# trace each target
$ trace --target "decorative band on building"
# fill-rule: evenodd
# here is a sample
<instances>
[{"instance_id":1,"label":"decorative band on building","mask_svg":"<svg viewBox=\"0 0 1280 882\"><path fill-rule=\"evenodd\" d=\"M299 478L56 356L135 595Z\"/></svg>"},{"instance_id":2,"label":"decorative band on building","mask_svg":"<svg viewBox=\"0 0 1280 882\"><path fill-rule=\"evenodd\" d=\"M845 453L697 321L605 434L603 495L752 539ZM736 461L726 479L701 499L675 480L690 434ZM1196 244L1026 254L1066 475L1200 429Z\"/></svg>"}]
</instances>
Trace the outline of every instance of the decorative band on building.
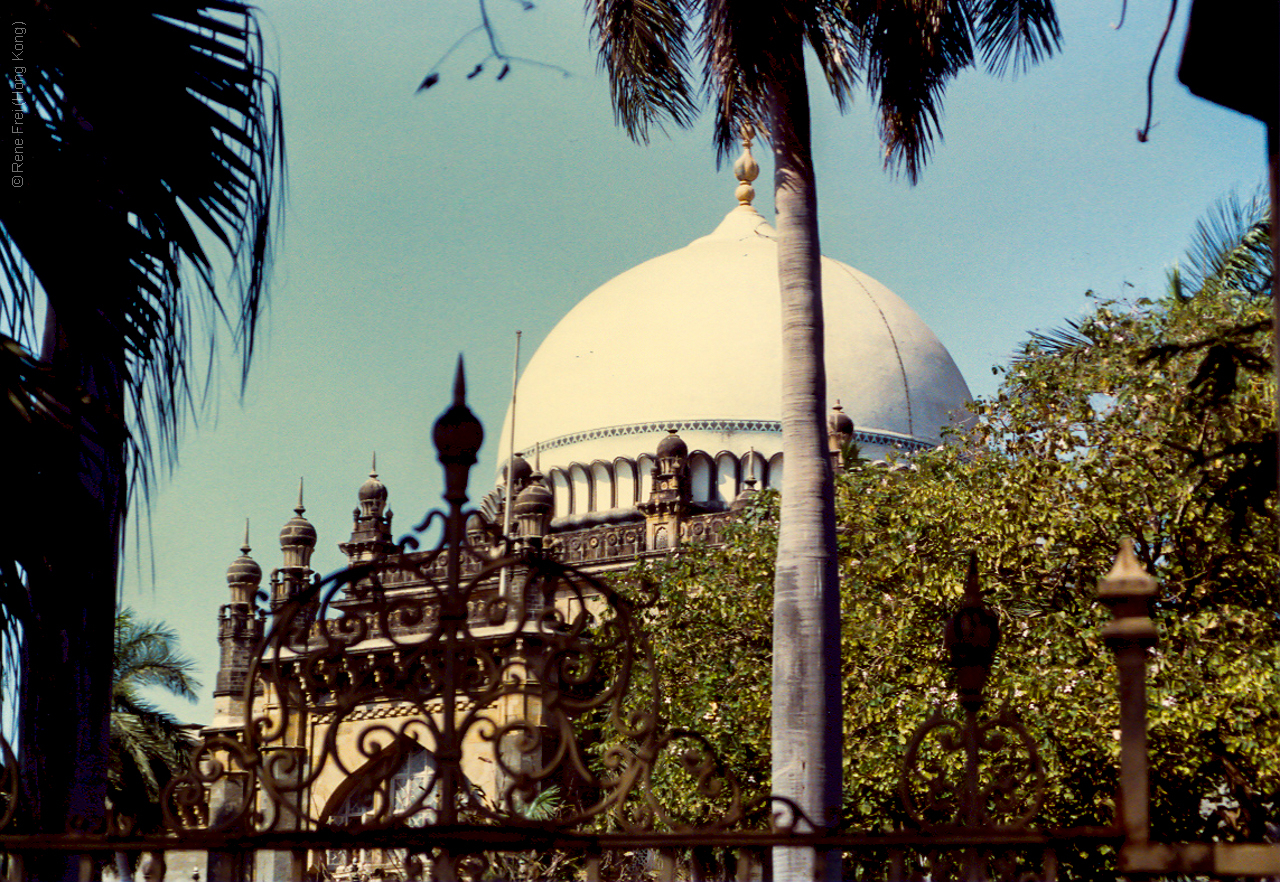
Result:
<instances>
[{"instance_id":1,"label":"decorative band on building","mask_svg":"<svg viewBox=\"0 0 1280 882\"><path fill-rule=\"evenodd\" d=\"M772 420L748 420L704 419L649 422L613 426L562 435L539 443L538 450L545 451L593 440L652 433L659 434L668 431L754 432L781 433L781 422ZM881 432L855 431L852 439L859 444L872 444L909 451L926 449L934 445L909 436ZM530 447L520 451L520 455L528 457L534 453L534 448Z\"/></svg>"}]
</instances>

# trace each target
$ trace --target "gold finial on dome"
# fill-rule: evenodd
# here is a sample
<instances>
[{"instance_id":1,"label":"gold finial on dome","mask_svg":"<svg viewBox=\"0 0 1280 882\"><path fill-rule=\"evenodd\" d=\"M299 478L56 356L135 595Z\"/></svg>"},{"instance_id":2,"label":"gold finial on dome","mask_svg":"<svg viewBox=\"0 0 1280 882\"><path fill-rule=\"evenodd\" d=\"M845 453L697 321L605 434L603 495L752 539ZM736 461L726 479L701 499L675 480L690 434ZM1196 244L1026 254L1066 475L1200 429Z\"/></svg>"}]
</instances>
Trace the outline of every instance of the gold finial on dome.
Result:
<instances>
[{"instance_id":1,"label":"gold finial on dome","mask_svg":"<svg viewBox=\"0 0 1280 882\"><path fill-rule=\"evenodd\" d=\"M743 123L740 130L743 152L734 165L734 172L739 182L734 194L741 205L750 206L755 195L755 190L751 183L759 176L760 168L751 153L751 143L755 132L753 126L749 123Z\"/></svg>"}]
</instances>

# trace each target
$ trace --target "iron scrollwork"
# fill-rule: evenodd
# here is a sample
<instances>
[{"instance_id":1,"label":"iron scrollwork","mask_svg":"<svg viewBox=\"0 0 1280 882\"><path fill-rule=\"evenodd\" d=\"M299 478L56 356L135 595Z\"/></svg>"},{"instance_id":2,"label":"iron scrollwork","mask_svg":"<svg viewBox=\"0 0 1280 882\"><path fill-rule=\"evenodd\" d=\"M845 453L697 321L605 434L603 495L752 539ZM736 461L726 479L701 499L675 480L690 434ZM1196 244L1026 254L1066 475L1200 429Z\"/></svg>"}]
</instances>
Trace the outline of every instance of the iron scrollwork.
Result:
<instances>
[{"instance_id":1,"label":"iron scrollwork","mask_svg":"<svg viewBox=\"0 0 1280 882\"><path fill-rule=\"evenodd\" d=\"M432 512L388 554L312 582L277 608L244 680L242 728L212 735L200 744L190 769L170 786L164 809L171 829L243 836L294 830L367 831L480 824L565 829L597 821L623 831L683 830L688 827L655 798L652 777L662 758L673 759L717 812L702 826L723 830L743 816L738 786L721 768L707 742L692 733L667 728L652 656L634 601L604 582L531 547L495 559L467 536L466 475L481 441L480 429L459 391L434 433L446 475L446 511ZM538 798L552 789L560 795L555 813L535 811ZM432 547L419 551L422 537L439 535Z\"/></svg>"},{"instance_id":2,"label":"iron scrollwork","mask_svg":"<svg viewBox=\"0 0 1280 882\"><path fill-rule=\"evenodd\" d=\"M998 846L1025 832L1043 807L1047 777L1035 741L1008 704L986 719L978 715L985 701L984 690L1000 639L999 619L982 601L975 554L970 556L963 603L946 625L945 642L949 662L957 674L957 701L963 716L959 719L947 715L940 705L914 733L907 746L899 788L901 802L909 820L926 835L976 836L982 844L950 849L925 848L912 850L919 875L905 873L904 855L898 855L899 878L928 878L934 880L1050 880L1056 877L1056 855L1052 847L1042 847L1033 856Z\"/></svg>"}]
</instances>

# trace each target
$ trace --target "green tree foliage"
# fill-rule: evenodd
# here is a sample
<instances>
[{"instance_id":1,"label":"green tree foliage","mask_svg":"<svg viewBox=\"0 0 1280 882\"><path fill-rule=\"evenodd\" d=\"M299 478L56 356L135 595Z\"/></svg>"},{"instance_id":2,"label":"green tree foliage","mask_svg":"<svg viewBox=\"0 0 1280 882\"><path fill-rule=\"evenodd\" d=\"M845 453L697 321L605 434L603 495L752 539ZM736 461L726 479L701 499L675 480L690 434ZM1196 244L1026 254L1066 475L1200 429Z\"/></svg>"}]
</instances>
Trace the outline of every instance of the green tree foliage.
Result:
<instances>
[{"instance_id":1,"label":"green tree foliage","mask_svg":"<svg viewBox=\"0 0 1280 882\"><path fill-rule=\"evenodd\" d=\"M1154 617L1161 636L1149 667L1154 838L1261 839L1280 814L1280 612L1274 482L1256 487L1254 445L1275 444L1274 392L1270 371L1270 277L1255 258L1269 231L1259 221L1222 248L1216 269L1158 299L1122 303L1097 298L1091 312L1060 333L1033 336L1005 372L998 396L974 403L974 418L952 443L889 465L853 462L837 479L843 631L845 823L880 830L904 822L896 787L907 740L938 704L954 707L942 645L943 626L960 601L967 552L977 549L985 598L1000 617L1004 637L988 687L988 712L1008 702L1030 728L1046 763L1050 784L1038 826L1109 824L1116 781L1118 710L1113 662L1098 633L1109 614L1096 600L1096 581L1107 571L1121 536L1134 536L1139 557L1161 582ZM661 589L649 621L672 724L705 731L755 795L767 793L770 597L777 504L765 494L716 549L689 549L642 572ZM663 796L678 801L685 797L672 785ZM1228 357L1234 368L1211 367Z\"/></svg>"},{"instance_id":2,"label":"green tree foliage","mask_svg":"<svg viewBox=\"0 0 1280 882\"><path fill-rule=\"evenodd\" d=\"M195 740L188 727L144 696L144 689L159 688L194 702L200 684L193 676L194 662L177 649L177 635L163 623L136 620L132 609L124 608L116 614L112 666L107 794L119 830L145 833L162 831L161 795L171 778L186 769ZM117 851L114 862L118 879L132 879L138 855Z\"/></svg>"},{"instance_id":3,"label":"green tree foliage","mask_svg":"<svg viewBox=\"0 0 1280 882\"><path fill-rule=\"evenodd\" d=\"M186 769L194 739L187 726L146 697L145 690L157 687L193 702L200 684L193 675L194 662L178 650L176 632L162 623L136 620L134 612L127 607L119 612L116 619L110 728L111 750L108 777L108 794L117 813L145 830L158 828L160 799L163 788L175 774Z\"/></svg>"}]
</instances>

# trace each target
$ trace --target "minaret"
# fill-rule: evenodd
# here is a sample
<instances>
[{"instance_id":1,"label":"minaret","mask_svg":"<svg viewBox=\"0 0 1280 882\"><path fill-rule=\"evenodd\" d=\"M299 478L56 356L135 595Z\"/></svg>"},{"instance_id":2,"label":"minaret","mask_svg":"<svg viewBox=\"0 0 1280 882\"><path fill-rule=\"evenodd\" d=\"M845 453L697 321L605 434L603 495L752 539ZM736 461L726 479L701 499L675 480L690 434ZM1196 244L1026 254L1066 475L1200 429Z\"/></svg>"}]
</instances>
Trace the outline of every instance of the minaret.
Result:
<instances>
[{"instance_id":1,"label":"minaret","mask_svg":"<svg viewBox=\"0 0 1280 882\"><path fill-rule=\"evenodd\" d=\"M535 554L543 548L554 505L553 494L544 482L544 477L540 471L533 471L516 498L513 507L519 549L528 554Z\"/></svg>"},{"instance_id":2,"label":"minaret","mask_svg":"<svg viewBox=\"0 0 1280 882\"><path fill-rule=\"evenodd\" d=\"M758 493L755 471L756 455L753 446L746 457L748 473L743 483L743 488L730 505L730 512L739 512L749 506Z\"/></svg>"},{"instance_id":3,"label":"minaret","mask_svg":"<svg viewBox=\"0 0 1280 882\"><path fill-rule=\"evenodd\" d=\"M240 557L229 566L226 576L231 600L220 608L218 636L221 660L214 687L214 713L210 726L201 731L202 738L220 735L241 738L249 710L245 701L245 686L263 635L264 622L257 610L256 598L263 574L261 568L250 556L248 519ZM214 827L231 823L242 814L251 777L242 772L231 772L210 783L208 794L208 823ZM247 878L247 861L244 853L209 850L206 869L208 878ZM256 682L253 693L260 694L261 684Z\"/></svg>"},{"instance_id":4,"label":"minaret","mask_svg":"<svg viewBox=\"0 0 1280 882\"><path fill-rule=\"evenodd\" d=\"M282 528L279 538L284 564L273 572L271 590L271 611L274 619L273 628L286 626L285 638L289 647L296 650L304 647L320 603L314 596L300 609L290 602L303 595L313 584L310 561L317 542L317 531L304 516L303 485L300 479L298 503L294 515ZM281 832L297 830L302 813L297 803L301 798L298 788L305 764L307 731L291 726L286 729L279 745L274 748L282 775L276 779L284 785L277 810L280 814L275 829ZM256 853L253 879L297 879L303 876L302 852L270 851L263 850ZM269 696L268 701L281 701L280 696Z\"/></svg>"},{"instance_id":5,"label":"minaret","mask_svg":"<svg viewBox=\"0 0 1280 882\"><path fill-rule=\"evenodd\" d=\"M852 419L845 413L838 399L828 416L828 448L834 473L841 473L844 469L844 452L846 448L853 440L854 426Z\"/></svg>"},{"instance_id":6,"label":"minaret","mask_svg":"<svg viewBox=\"0 0 1280 882\"><path fill-rule=\"evenodd\" d=\"M220 663L214 691L216 720L214 725L237 725L243 721L243 690L254 652L263 631L263 622L256 614L255 598L262 579L262 569L249 555L248 521L246 520L245 537L240 556L229 567L226 575L231 600L220 608L218 638L220 650Z\"/></svg>"},{"instance_id":7,"label":"minaret","mask_svg":"<svg viewBox=\"0 0 1280 882\"><path fill-rule=\"evenodd\" d=\"M380 560L395 548L391 532L392 513L387 507L388 490L378 478L375 452L368 479L358 489L358 506L353 512L353 531L349 540L339 544L340 550L347 555L350 565Z\"/></svg>"},{"instance_id":8,"label":"minaret","mask_svg":"<svg viewBox=\"0 0 1280 882\"><path fill-rule=\"evenodd\" d=\"M286 522L280 533L279 539L283 555L284 565L273 572L271 588L271 609L274 614L283 604L303 591L309 586L312 574L310 560L317 541L317 533L313 525L303 517L305 510L303 502L303 485L300 480L298 504L295 509L295 516Z\"/></svg>"},{"instance_id":9,"label":"minaret","mask_svg":"<svg viewBox=\"0 0 1280 882\"><path fill-rule=\"evenodd\" d=\"M657 445L656 462L652 470L652 488L648 500L639 506L646 516L647 547L654 550L677 547L680 543L681 526L686 515L690 513L692 506L687 446L674 429Z\"/></svg>"}]
</instances>

